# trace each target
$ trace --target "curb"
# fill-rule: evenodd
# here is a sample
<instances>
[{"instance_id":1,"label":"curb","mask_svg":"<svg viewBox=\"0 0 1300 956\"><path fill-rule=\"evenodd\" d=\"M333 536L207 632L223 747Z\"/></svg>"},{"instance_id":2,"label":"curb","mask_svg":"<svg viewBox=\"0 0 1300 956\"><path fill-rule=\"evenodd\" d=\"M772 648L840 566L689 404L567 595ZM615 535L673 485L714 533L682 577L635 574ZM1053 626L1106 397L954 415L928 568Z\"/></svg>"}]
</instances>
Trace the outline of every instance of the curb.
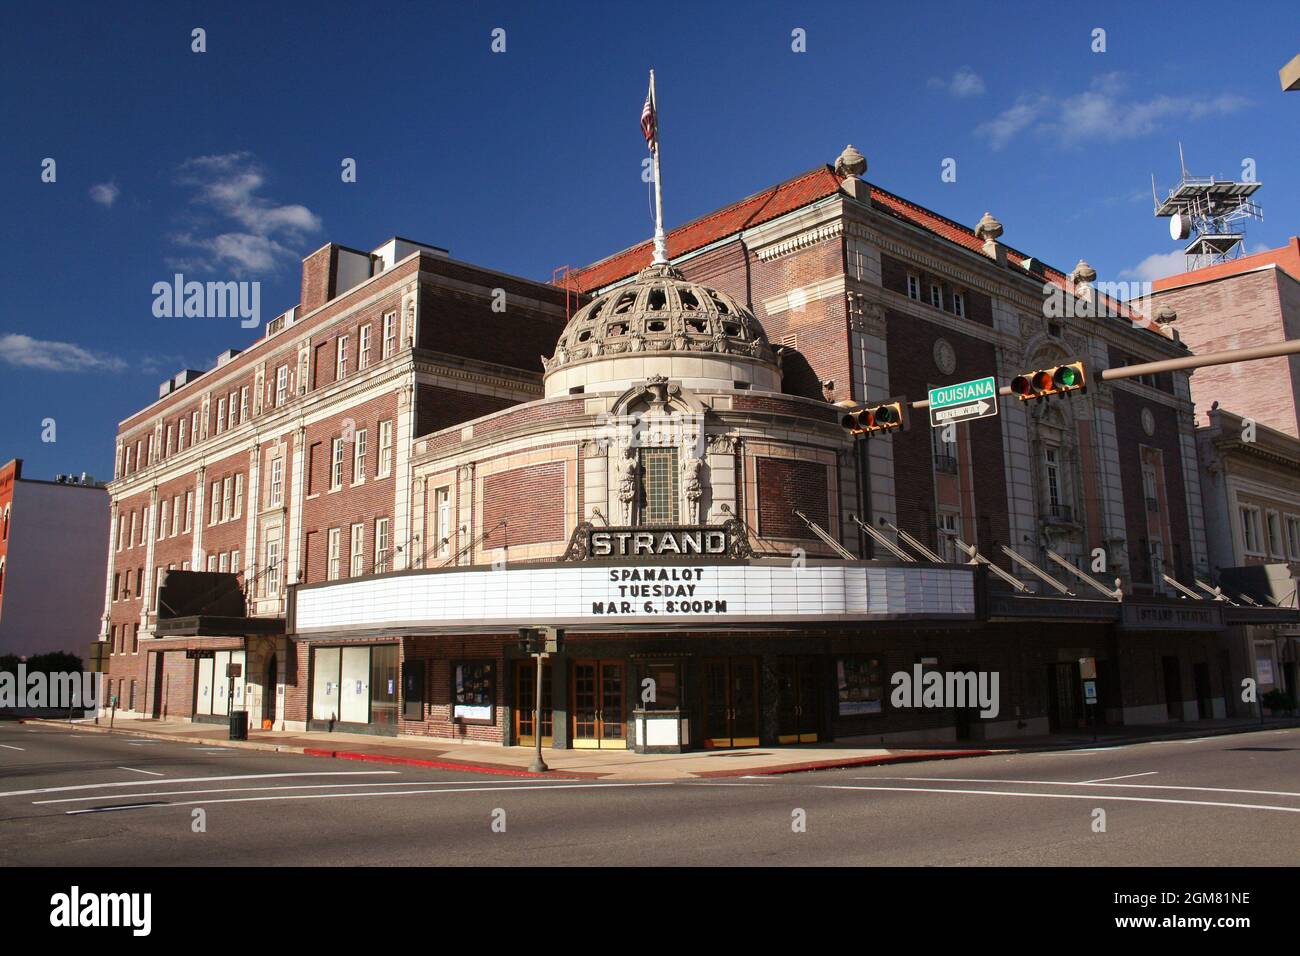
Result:
<instances>
[{"instance_id":1,"label":"curb","mask_svg":"<svg viewBox=\"0 0 1300 956\"><path fill-rule=\"evenodd\" d=\"M784 765L764 768L696 772L694 776L704 778L781 775L797 773L877 765L957 759L1005 754L1010 751L998 750L961 750L898 754Z\"/></svg>"},{"instance_id":2,"label":"curb","mask_svg":"<svg viewBox=\"0 0 1300 956\"><path fill-rule=\"evenodd\" d=\"M317 748L304 748L300 751L305 755L366 762L372 762L505 776L540 779L597 779L604 775L586 773L564 772L564 776L558 776L559 772L542 773L501 765L476 764L445 760L439 760L345 751L340 751Z\"/></svg>"}]
</instances>

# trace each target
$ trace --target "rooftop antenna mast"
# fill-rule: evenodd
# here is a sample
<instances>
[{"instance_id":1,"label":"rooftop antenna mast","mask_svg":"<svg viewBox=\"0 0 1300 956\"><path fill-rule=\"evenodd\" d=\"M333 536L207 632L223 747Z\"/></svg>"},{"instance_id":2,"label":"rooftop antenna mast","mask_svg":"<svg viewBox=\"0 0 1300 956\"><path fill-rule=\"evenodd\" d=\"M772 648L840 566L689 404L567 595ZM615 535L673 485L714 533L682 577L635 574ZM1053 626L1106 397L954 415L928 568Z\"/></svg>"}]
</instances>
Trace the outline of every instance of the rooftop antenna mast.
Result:
<instances>
[{"instance_id":1,"label":"rooftop antenna mast","mask_svg":"<svg viewBox=\"0 0 1300 956\"><path fill-rule=\"evenodd\" d=\"M1187 269L1192 270L1238 258L1244 253L1244 223L1249 220L1263 220L1263 210L1249 198L1263 185L1253 179L1231 180L1192 176L1186 167L1182 144L1179 143L1181 181L1162 202L1158 197L1153 174L1152 181L1154 216L1170 220L1169 230L1172 239L1186 243L1183 250Z\"/></svg>"}]
</instances>

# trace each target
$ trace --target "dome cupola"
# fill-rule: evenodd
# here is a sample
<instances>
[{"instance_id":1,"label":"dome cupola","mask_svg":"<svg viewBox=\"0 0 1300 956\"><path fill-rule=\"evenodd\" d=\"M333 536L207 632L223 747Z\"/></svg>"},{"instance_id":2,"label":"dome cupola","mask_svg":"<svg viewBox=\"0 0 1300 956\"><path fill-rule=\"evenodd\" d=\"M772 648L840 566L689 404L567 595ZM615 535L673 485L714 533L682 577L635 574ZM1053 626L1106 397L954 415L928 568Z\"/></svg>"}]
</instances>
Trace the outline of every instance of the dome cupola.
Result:
<instances>
[{"instance_id":1,"label":"dome cupola","mask_svg":"<svg viewBox=\"0 0 1300 956\"><path fill-rule=\"evenodd\" d=\"M670 264L651 264L632 281L598 296L573 314L558 341L553 357L543 359L547 397L576 392L621 390L656 373L694 388L747 388L780 391L780 374L775 355L756 317L730 295L688 280Z\"/></svg>"}]
</instances>

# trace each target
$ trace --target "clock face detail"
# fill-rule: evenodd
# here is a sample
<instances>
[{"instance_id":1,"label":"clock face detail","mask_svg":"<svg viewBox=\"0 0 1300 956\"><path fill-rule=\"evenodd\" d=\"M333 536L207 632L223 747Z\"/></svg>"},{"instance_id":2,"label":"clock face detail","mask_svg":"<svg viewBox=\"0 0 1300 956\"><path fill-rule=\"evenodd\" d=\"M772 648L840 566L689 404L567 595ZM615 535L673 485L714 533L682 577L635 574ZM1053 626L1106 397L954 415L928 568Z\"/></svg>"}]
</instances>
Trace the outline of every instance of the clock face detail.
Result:
<instances>
[{"instance_id":1,"label":"clock face detail","mask_svg":"<svg viewBox=\"0 0 1300 956\"><path fill-rule=\"evenodd\" d=\"M939 371L946 375L954 373L956 366L956 354L952 345L945 339L940 338L934 343L933 356L935 364Z\"/></svg>"}]
</instances>

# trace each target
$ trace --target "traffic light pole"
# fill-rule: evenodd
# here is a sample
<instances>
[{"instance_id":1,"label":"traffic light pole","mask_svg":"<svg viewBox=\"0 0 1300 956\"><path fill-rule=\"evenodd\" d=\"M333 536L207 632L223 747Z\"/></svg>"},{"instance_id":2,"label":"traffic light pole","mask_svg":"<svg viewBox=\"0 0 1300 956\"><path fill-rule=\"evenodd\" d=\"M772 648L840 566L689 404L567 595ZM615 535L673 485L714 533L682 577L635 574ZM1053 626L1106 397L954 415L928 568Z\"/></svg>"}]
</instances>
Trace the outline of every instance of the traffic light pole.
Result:
<instances>
[{"instance_id":1,"label":"traffic light pole","mask_svg":"<svg viewBox=\"0 0 1300 956\"><path fill-rule=\"evenodd\" d=\"M1107 381L1137 377L1144 375L1193 369L1258 360L1295 354L1300 354L1300 339L1292 339L1267 345L1175 358L1102 370L1097 376L1101 380ZM909 403L910 408L921 409L929 408L929 400L919 400ZM1000 396L1014 394L1009 386L1003 386L997 391Z\"/></svg>"}]
</instances>

